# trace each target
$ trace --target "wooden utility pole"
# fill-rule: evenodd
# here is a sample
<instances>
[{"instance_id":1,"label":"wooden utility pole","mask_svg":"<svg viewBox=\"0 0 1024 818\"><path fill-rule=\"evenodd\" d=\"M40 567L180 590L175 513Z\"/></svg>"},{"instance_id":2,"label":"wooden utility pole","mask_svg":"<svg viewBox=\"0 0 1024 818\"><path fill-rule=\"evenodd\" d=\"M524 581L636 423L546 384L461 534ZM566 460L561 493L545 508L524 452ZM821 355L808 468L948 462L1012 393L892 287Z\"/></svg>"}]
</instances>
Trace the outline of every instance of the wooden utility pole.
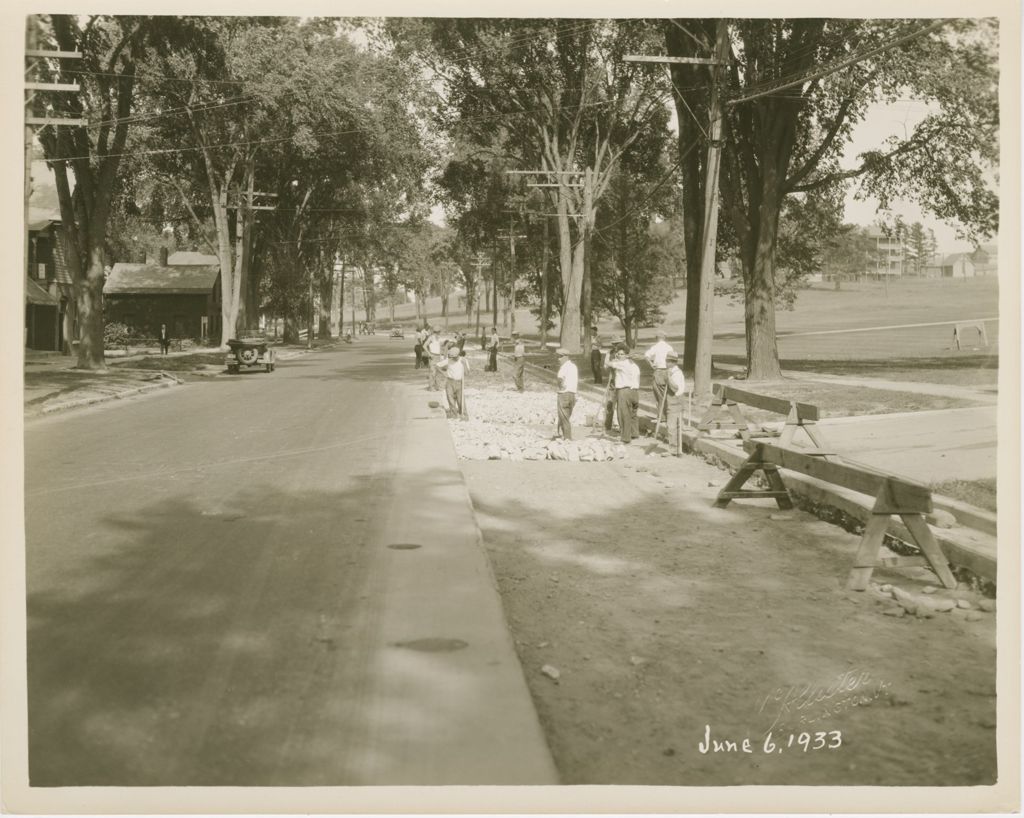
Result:
<instances>
[{"instance_id":1,"label":"wooden utility pole","mask_svg":"<svg viewBox=\"0 0 1024 818\"><path fill-rule=\"evenodd\" d=\"M28 95L25 101L25 136L23 255L22 269L25 275L29 275L29 240L30 206L32 190L32 156L35 137L33 126L53 127L68 126L85 126L88 122L83 118L64 118L48 116L32 116L32 106L38 92L80 92L80 86L76 83L49 83L26 80L23 86ZM35 16L28 16L27 22L25 58L36 60L26 70L26 77L34 69L40 59L82 59L82 52L38 49L38 33ZM58 296L57 313L54 322L54 349L62 352L60 341L62 316ZM65 344L71 340L65 337Z\"/></svg>"},{"instance_id":2,"label":"wooden utility pole","mask_svg":"<svg viewBox=\"0 0 1024 818\"><path fill-rule=\"evenodd\" d=\"M708 137L708 154L706 166L704 216L701 238L701 276L697 296L699 303L694 379L694 393L699 396L710 394L712 344L714 331L713 318L715 263L717 248L718 205L722 123L722 104L720 96L720 78L729 54L728 25L726 19L718 19L716 30L716 46L713 58L626 55L625 61L665 64L687 63L709 65L711 69L710 103ZM695 294L687 292L688 299Z\"/></svg>"},{"instance_id":3,"label":"wooden utility pole","mask_svg":"<svg viewBox=\"0 0 1024 818\"><path fill-rule=\"evenodd\" d=\"M483 252L478 252L476 259L477 268L476 291L476 336L480 338L481 306L481 295L486 296L486 289L483 288L482 268L484 263L485 258ZM484 289L483 294L479 291Z\"/></svg>"},{"instance_id":4,"label":"wooden utility pole","mask_svg":"<svg viewBox=\"0 0 1024 818\"><path fill-rule=\"evenodd\" d=\"M719 179L722 125L722 109L720 89L720 78L729 50L727 22L719 18L716 29L716 47L714 61L711 67L712 80L709 119L709 141L706 167L704 221L702 233L701 278L699 293L698 325L694 379L694 392L699 398L710 394L712 367L712 347L714 331L714 292L719 200Z\"/></svg>"},{"instance_id":5,"label":"wooden utility pole","mask_svg":"<svg viewBox=\"0 0 1024 818\"><path fill-rule=\"evenodd\" d=\"M591 237L595 214L593 208L594 171L588 167L583 178L582 238L583 244L583 279L581 289L581 318L583 337L583 354L588 359L591 353L593 340L591 332L592 316L591 242Z\"/></svg>"},{"instance_id":6,"label":"wooden utility pole","mask_svg":"<svg viewBox=\"0 0 1024 818\"><path fill-rule=\"evenodd\" d=\"M515 331L516 287L516 278L515 265L516 251L515 238L527 238L526 234L514 234L514 216L510 214L510 226L507 234L510 244L510 285L511 293L509 303L509 311L511 315L510 332ZM499 234L499 238L504 238L507 236Z\"/></svg>"}]
</instances>

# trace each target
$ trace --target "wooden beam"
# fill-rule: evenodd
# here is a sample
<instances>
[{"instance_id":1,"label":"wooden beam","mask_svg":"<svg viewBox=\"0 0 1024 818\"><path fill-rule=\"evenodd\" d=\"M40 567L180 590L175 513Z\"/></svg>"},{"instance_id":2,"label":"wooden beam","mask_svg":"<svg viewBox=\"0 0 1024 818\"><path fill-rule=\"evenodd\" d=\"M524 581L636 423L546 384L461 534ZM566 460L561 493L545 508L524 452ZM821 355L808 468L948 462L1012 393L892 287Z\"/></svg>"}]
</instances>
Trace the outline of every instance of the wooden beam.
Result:
<instances>
[{"instance_id":1,"label":"wooden beam","mask_svg":"<svg viewBox=\"0 0 1024 818\"><path fill-rule=\"evenodd\" d=\"M52 83L28 81L24 83L25 89L31 90L48 91L77 92L81 90L80 85L76 83Z\"/></svg>"},{"instance_id":2,"label":"wooden beam","mask_svg":"<svg viewBox=\"0 0 1024 818\"><path fill-rule=\"evenodd\" d=\"M628 62L667 64L698 64L713 65L718 64L716 60L710 58L688 57L660 56L634 55L626 55L621 59Z\"/></svg>"},{"instance_id":3,"label":"wooden beam","mask_svg":"<svg viewBox=\"0 0 1024 818\"><path fill-rule=\"evenodd\" d=\"M722 384L715 384L714 390L721 390L722 398L786 416L790 413L792 406L796 406L800 419L816 421L820 419L820 413L818 407L810 404L796 402L776 397L757 394Z\"/></svg>"},{"instance_id":4,"label":"wooden beam","mask_svg":"<svg viewBox=\"0 0 1024 818\"><path fill-rule=\"evenodd\" d=\"M36 49L27 49L25 52L26 57L62 58L69 59L82 59L82 53L77 51L44 50Z\"/></svg>"},{"instance_id":5,"label":"wooden beam","mask_svg":"<svg viewBox=\"0 0 1024 818\"><path fill-rule=\"evenodd\" d=\"M79 126L83 126L87 125L87 120L80 118L62 118L40 117L31 117L26 117L26 124L30 125Z\"/></svg>"},{"instance_id":6,"label":"wooden beam","mask_svg":"<svg viewBox=\"0 0 1024 818\"><path fill-rule=\"evenodd\" d=\"M872 470L866 467L837 461L831 461L789 449L783 449L764 442L746 441L743 450L755 455L758 460L800 473L874 497L878 495L884 484L888 483L890 490L888 496L895 513L931 513L933 509L931 491L927 486Z\"/></svg>"}]
</instances>

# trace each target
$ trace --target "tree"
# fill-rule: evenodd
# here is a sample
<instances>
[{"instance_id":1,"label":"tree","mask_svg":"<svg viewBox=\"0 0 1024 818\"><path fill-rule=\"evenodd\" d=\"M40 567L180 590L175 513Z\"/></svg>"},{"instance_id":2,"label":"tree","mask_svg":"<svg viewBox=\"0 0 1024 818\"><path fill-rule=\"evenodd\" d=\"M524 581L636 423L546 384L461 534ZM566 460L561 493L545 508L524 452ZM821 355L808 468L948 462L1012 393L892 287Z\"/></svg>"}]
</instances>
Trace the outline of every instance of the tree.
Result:
<instances>
[{"instance_id":1,"label":"tree","mask_svg":"<svg viewBox=\"0 0 1024 818\"><path fill-rule=\"evenodd\" d=\"M78 94L62 94L48 105L55 116L87 119L87 126L45 128L38 133L48 162L54 171L66 241L66 253L81 334L76 365L80 368L105 370L102 301L107 233L132 118L137 72L146 59L191 41L197 43L194 27L188 19L165 17L52 14L47 18L30 18L30 26L43 25L42 37L50 48L81 52ZM56 79L59 75L44 64L41 68L41 78Z\"/></svg>"},{"instance_id":2,"label":"tree","mask_svg":"<svg viewBox=\"0 0 1024 818\"><path fill-rule=\"evenodd\" d=\"M640 71L621 58L649 38L648 28L638 21L465 19L389 22L394 41L418 52L446 89L446 103L441 112L441 123L451 135L523 168L546 171L557 219L562 297L561 343L572 351L580 350L581 318L586 318L590 284L586 268L586 246L596 213L596 204L606 189L612 170L632 141L652 127L664 126L665 112L659 101L662 81L658 75ZM589 326L583 326L585 343L589 343Z\"/></svg>"},{"instance_id":3,"label":"tree","mask_svg":"<svg viewBox=\"0 0 1024 818\"><path fill-rule=\"evenodd\" d=\"M776 263L783 203L791 195L825 190L858 179L862 192L879 197L884 204L897 193L917 199L924 208L941 218L958 220L969 234L990 235L997 225L998 201L988 186L984 172L998 162L997 63L992 20L962 20L931 23L907 20L894 31L892 21L835 19L762 19L736 21L732 26L721 182L722 207L734 233L743 271L748 378L775 379L780 373L775 334ZM935 108L904 138L895 138L859 157L855 168L842 168L839 159L856 122L862 119L869 103L907 96L929 101ZM687 36L667 38L669 53L684 56L706 45L709 21L676 21Z\"/></svg>"},{"instance_id":4,"label":"tree","mask_svg":"<svg viewBox=\"0 0 1024 818\"><path fill-rule=\"evenodd\" d=\"M868 271L874 269L875 261L875 241L864 228L851 224L845 224L827 243L822 254L822 273L834 281L836 289L840 289L842 280L857 280Z\"/></svg>"}]
</instances>

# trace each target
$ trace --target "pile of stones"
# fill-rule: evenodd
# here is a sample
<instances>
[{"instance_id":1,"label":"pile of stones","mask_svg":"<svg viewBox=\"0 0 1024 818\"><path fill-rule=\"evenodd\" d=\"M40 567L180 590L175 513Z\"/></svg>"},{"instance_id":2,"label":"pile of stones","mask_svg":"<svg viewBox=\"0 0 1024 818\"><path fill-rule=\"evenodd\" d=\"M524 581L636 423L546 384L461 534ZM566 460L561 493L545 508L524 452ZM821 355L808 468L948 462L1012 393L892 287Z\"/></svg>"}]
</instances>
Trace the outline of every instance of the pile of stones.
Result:
<instances>
[{"instance_id":1,"label":"pile of stones","mask_svg":"<svg viewBox=\"0 0 1024 818\"><path fill-rule=\"evenodd\" d=\"M552 391L528 391L521 393L510 387L490 390L466 389L465 398L470 420L450 419L450 426L458 457L469 460L558 460L572 462L596 462L626 458L626 449L616 440L596 434L601 417L599 404L580 396L573 413L574 441L552 439L556 431L555 395Z\"/></svg>"}]
</instances>

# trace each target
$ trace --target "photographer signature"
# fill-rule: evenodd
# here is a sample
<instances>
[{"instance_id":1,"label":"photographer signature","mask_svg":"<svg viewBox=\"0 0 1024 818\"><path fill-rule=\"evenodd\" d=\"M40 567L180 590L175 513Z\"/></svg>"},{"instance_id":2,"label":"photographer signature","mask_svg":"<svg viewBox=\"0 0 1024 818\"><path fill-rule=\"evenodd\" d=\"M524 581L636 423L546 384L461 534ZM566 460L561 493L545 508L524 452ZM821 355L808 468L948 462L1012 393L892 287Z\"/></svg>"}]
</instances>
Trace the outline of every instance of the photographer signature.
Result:
<instances>
[{"instance_id":1,"label":"photographer signature","mask_svg":"<svg viewBox=\"0 0 1024 818\"><path fill-rule=\"evenodd\" d=\"M832 681L821 684L812 683L778 687L762 699L757 714L774 714L774 719L767 730L773 730L781 723L798 718L801 723L809 723L817 720L808 716L818 705L830 715L847 706L855 706L867 704L885 694L891 686L890 682L873 678L870 672L858 669L851 669L838 674Z\"/></svg>"}]
</instances>

